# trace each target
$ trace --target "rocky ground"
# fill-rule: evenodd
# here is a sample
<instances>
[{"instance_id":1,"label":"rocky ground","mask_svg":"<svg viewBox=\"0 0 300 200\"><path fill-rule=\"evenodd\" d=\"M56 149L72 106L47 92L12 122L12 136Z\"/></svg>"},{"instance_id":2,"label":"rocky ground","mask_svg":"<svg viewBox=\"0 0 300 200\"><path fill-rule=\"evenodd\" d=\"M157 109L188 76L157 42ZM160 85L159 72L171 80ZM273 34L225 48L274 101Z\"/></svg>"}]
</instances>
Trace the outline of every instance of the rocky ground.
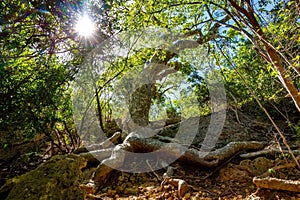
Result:
<instances>
[{"instance_id":1,"label":"rocky ground","mask_svg":"<svg viewBox=\"0 0 300 200\"><path fill-rule=\"evenodd\" d=\"M95 190L88 184L98 164L88 162L82 156L72 154L55 156L50 159L43 159L42 154L34 153L33 145L25 144L30 146L27 154L22 146L11 148L0 149L0 200L39 199L155 199L159 200L192 199L246 199L251 200L266 199L300 199L300 183L298 193L285 190L259 189L253 182L253 177L274 177L284 180L294 180L299 182L300 178L300 172L290 154L281 152L265 153L248 157L241 157L241 154L248 153L242 151L237 153L216 167L205 167L178 161L166 168L145 173L127 173L115 170L110 176L107 182ZM255 140L267 142L265 149L275 148L280 150L279 145L284 149L282 140L266 120L240 113L238 117L232 112L228 114L222 134L216 148L221 147L231 141ZM289 127L282 124L281 128L284 132L292 149L299 152L298 136L293 132L289 131ZM208 118L202 118L199 129L206 130ZM195 138L199 141L203 139L201 135ZM166 172L168 174L167 178L163 178ZM283 123L279 119L278 124ZM172 173L168 173L171 168Z\"/></svg>"},{"instance_id":2,"label":"rocky ground","mask_svg":"<svg viewBox=\"0 0 300 200\"><path fill-rule=\"evenodd\" d=\"M4 185L0 189L0 199L5 199L9 200L18 199L89 199L151 199L156 200L195 199L246 199L250 200L267 199L300 199L300 193L284 191L264 189L257 190L256 186L252 181L253 177L259 174L261 175L267 172L266 177L274 177L291 180L300 180L300 171L295 167L287 167L279 170L269 171L273 168L286 165L286 162L293 163L291 159L287 157L258 157L254 159L241 159L238 155L222 165L214 169L197 166L187 165L176 162L171 165L173 172L172 176L166 179L162 178L167 169L163 169L153 172L135 174L116 171L111 175L107 183L101 188L94 192L92 196L86 196L81 186L87 183L88 179L96 168L94 167L88 167L86 161L79 156L75 155L63 156L54 157L37 168L23 175L11 179ZM182 187L170 180L179 180L185 183Z\"/></svg>"},{"instance_id":3,"label":"rocky ground","mask_svg":"<svg viewBox=\"0 0 300 200\"><path fill-rule=\"evenodd\" d=\"M275 165L274 160L263 157L259 157L251 161L247 160L242 161L238 158L233 159L231 162L222 167L218 170L208 169L192 166L188 166L177 163L173 163L174 171L172 178L184 180L188 184L189 188L187 192L182 196L179 195L178 187L177 187L170 183L164 184L162 180L161 182L154 173L132 174L121 172L115 172L110 179L106 186L99 191L96 196L100 199L150 199L161 200L165 199L169 200L182 199L202 200L217 199L247 199L252 200L257 199L300 199L300 193L284 191L279 191L264 189L257 190L257 188L252 182L253 177L258 174L269 170ZM275 172L273 176L290 179L299 179L300 171L295 168L288 168L290 169L279 170ZM162 176L165 170L161 170L156 172L158 176Z\"/></svg>"}]
</instances>

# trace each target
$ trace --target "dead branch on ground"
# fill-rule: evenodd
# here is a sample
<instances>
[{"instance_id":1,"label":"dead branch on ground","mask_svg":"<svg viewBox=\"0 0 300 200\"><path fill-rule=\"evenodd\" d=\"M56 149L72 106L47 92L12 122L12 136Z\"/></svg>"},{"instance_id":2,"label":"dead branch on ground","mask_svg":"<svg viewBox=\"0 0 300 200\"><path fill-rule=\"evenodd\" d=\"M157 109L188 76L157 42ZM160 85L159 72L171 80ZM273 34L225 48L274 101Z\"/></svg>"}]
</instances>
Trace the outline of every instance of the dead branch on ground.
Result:
<instances>
[{"instance_id":1,"label":"dead branch on ground","mask_svg":"<svg viewBox=\"0 0 300 200\"><path fill-rule=\"evenodd\" d=\"M265 178L259 178L255 177L253 178L253 182L258 188L262 188L274 190L282 190L294 192L300 192L300 181L287 180L274 178L269 177Z\"/></svg>"}]
</instances>

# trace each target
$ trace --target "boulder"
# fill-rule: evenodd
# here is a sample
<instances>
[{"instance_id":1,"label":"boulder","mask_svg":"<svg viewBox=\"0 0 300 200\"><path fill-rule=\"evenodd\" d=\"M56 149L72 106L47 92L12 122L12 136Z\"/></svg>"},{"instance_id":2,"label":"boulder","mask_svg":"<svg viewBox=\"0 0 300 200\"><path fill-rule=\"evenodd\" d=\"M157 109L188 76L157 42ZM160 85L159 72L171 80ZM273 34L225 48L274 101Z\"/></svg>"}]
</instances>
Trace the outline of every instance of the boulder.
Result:
<instances>
[{"instance_id":1,"label":"boulder","mask_svg":"<svg viewBox=\"0 0 300 200\"><path fill-rule=\"evenodd\" d=\"M42 164L37 168L25 174L13 178L8 180L0 189L0 199L18 200L23 199L33 200L52 199L76 199L80 200L84 198L84 193L79 187L82 176L82 172L81 169L85 167L87 163L84 158L73 154L67 155L61 155L55 156L46 162Z\"/></svg>"}]
</instances>

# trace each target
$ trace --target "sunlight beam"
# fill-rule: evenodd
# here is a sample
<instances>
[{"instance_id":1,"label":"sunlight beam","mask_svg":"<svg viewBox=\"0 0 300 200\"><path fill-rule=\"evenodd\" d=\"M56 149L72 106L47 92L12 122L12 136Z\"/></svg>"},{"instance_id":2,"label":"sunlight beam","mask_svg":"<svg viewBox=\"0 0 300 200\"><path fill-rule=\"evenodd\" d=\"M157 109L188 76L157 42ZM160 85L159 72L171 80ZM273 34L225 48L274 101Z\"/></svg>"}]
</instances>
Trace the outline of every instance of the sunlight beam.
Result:
<instances>
[{"instance_id":1,"label":"sunlight beam","mask_svg":"<svg viewBox=\"0 0 300 200\"><path fill-rule=\"evenodd\" d=\"M78 34L85 37L89 37L89 36L93 35L93 34L95 30L95 25L94 23L89 16L85 15L84 15L80 17L79 17L77 21L75 29Z\"/></svg>"}]
</instances>

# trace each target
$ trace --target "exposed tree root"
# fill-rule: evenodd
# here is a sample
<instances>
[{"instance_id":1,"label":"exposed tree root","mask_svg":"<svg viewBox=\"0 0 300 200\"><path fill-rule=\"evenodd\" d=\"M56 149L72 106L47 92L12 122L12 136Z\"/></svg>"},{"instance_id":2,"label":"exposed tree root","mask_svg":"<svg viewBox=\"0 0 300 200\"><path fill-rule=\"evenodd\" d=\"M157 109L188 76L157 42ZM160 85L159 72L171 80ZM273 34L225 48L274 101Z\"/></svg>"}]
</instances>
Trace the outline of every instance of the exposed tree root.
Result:
<instances>
[{"instance_id":1,"label":"exposed tree root","mask_svg":"<svg viewBox=\"0 0 300 200\"><path fill-rule=\"evenodd\" d=\"M264 149L259 151L253 152L242 154L239 156L242 158L250 158L262 156L269 155L274 155L278 153L289 153L289 151L287 150L281 150L277 148L271 148L269 149ZM300 153L300 151L298 150L293 150L293 152L295 155L299 155Z\"/></svg>"},{"instance_id":2,"label":"exposed tree root","mask_svg":"<svg viewBox=\"0 0 300 200\"><path fill-rule=\"evenodd\" d=\"M158 162L162 160L169 164L170 159L174 161L178 158L186 163L190 163L208 167L213 167L217 166L227 159L233 156L238 152L242 150L258 150L264 147L265 143L252 141L246 142L232 142L222 148L209 152L203 152L197 149L189 148L184 145L177 143L175 139L169 138L171 142L167 143L166 141L167 137L163 137L155 135L154 138L145 138L135 133L131 133L122 144L115 146L109 158L103 160L97 168L92 179L97 186L101 187L107 180L114 169L119 169L121 166L128 165L126 170L130 170L131 166L133 170L136 158L134 152L150 152L154 153L150 159L153 163L153 157ZM149 167L149 162L145 156L144 163L137 163L141 166L144 166L147 170ZM100 151L99 156L103 158L108 155L109 151ZM160 163L161 167L168 167ZM101 156L101 152L106 155Z\"/></svg>"},{"instance_id":3,"label":"exposed tree root","mask_svg":"<svg viewBox=\"0 0 300 200\"><path fill-rule=\"evenodd\" d=\"M96 187L101 186L107 181L109 177L112 172L123 164L125 157L125 153L123 149L122 150L122 145L117 145L113 151L110 157L102 161L100 165L97 168L94 174L93 175L92 179L94 182L96 186Z\"/></svg>"},{"instance_id":4,"label":"exposed tree root","mask_svg":"<svg viewBox=\"0 0 300 200\"><path fill-rule=\"evenodd\" d=\"M274 190L282 190L296 192L300 192L300 181L285 180L281 179L266 177L268 178L260 178L254 177L253 182L258 188L262 188Z\"/></svg>"},{"instance_id":5,"label":"exposed tree root","mask_svg":"<svg viewBox=\"0 0 300 200\"><path fill-rule=\"evenodd\" d=\"M91 151L113 147L116 142L121 138L121 133L119 132L115 132L111 137L104 141L99 144L93 144L89 146L83 146L79 148L73 153L77 154L86 152Z\"/></svg>"},{"instance_id":6,"label":"exposed tree root","mask_svg":"<svg viewBox=\"0 0 300 200\"><path fill-rule=\"evenodd\" d=\"M80 156L84 157L90 165L92 163L98 164L104 159L109 157L111 154L113 150L113 148L109 148L105 149L102 149L89 152L85 153L81 153Z\"/></svg>"}]
</instances>

